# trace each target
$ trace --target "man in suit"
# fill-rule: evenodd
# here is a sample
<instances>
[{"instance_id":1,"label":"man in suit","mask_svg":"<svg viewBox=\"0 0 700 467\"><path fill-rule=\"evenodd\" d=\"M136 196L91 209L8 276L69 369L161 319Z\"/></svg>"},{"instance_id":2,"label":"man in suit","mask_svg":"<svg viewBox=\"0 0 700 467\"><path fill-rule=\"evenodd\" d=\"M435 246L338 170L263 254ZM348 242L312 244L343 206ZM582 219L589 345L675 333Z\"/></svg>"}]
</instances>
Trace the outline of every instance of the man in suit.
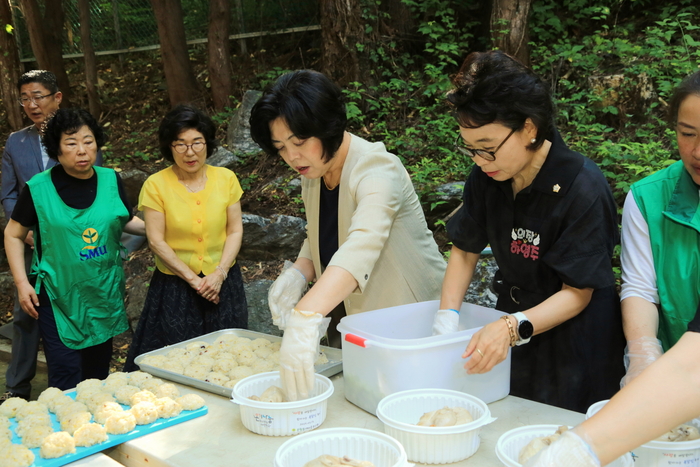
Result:
<instances>
[{"instance_id":1,"label":"man in suit","mask_svg":"<svg viewBox=\"0 0 700 467\"><path fill-rule=\"evenodd\" d=\"M0 190L0 196L6 219L9 220L20 193L28 180L38 173L55 165L57 161L49 158L41 143L40 134L42 126L51 115L57 111L62 99L62 94L58 88L55 75L46 70L32 70L22 75L18 83L20 94L19 103L33 124L10 135L5 146L2 159L2 176ZM6 391L0 398L0 404L10 397L21 397L29 400L31 390L31 381L35 375L39 338L39 332L36 320L22 311L15 292L13 316L12 358L6 374ZM31 230L25 240L25 263L30 269L34 242ZM101 153L98 153L96 165L101 165Z\"/></svg>"}]
</instances>

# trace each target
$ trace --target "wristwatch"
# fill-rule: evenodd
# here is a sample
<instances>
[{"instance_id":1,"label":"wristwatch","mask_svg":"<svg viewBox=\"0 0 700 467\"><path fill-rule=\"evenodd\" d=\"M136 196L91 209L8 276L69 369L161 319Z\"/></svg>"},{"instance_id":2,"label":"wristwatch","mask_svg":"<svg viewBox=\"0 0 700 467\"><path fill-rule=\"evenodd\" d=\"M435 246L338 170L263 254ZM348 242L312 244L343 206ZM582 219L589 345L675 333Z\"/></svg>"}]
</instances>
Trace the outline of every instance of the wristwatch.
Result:
<instances>
[{"instance_id":1,"label":"wristwatch","mask_svg":"<svg viewBox=\"0 0 700 467\"><path fill-rule=\"evenodd\" d=\"M517 331L519 339L516 341L516 345L520 345L527 344L532 336L534 331L534 328L532 324L527 318L525 314L521 312L517 312L512 315L517 321Z\"/></svg>"}]
</instances>

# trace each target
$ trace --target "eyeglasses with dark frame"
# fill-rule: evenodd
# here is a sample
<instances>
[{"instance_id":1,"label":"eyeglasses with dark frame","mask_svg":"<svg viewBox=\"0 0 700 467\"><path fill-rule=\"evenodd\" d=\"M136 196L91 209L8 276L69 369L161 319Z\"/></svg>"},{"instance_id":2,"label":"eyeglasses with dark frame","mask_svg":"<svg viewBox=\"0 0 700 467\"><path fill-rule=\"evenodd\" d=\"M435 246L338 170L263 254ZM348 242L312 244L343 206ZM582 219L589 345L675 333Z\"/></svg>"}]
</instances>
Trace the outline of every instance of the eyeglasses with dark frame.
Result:
<instances>
[{"instance_id":1,"label":"eyeglasses with dark frame","mask_svg":"<svg viewBox=\"0 0 700 467\"><path fill-rule=\"evenodd\" d=\"M36 105L40 105L43 101L45 99L56 94L56 92L45 95L36 95L29 97L22 97L18 98L18 101L21 106L24 107L30 103L30 102Z\"/></svg>"},{"instance_id":2,"label":"eyeglasses with dark frame","mask_svg":"<svg viewBox=\"0 0 700 467\"><path fill-rule=\"evenodd\" d=\"M496 152L500 149L516 130L514 128L498 146L494 151L490 151L483 149L472 149L468 148L463 145L463 140L460 133L455 144L455 148L461 153L473 159L478 155L478 156L487 161L495 161L496 157L495 156Z\"/></svg>"},{"instance_id":3,"label":"eyeglasses with dark frame","mask_svg":"<svg viewBox=\"0 0 700 467\"><path fill-rule=\"evenodd\" d=\"M191 148L193 152L197 153L203 150L206 145L205 142L198 141L192 144L178 143L172 144L171 147L178 153L183 154L187 152L187 150Z\"/></svg>"}]
</instances>

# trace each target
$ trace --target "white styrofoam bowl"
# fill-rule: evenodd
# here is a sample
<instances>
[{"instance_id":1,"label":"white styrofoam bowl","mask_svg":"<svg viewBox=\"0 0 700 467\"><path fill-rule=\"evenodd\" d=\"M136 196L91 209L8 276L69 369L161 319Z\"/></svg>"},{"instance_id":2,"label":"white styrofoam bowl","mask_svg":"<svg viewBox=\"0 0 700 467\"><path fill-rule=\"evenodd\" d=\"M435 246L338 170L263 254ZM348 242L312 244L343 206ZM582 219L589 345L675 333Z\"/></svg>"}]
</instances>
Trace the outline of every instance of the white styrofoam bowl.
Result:
<instances>
[{"instance_id":1,"label":"white styrofoam bowl","mask_svg":"<svg viewBox=\"0 0 700 467\"><path fill-rule=\"evenodd\" d=\"M590 406L587 411L585 415L585 419L588 419L595 415L597 412L601 410L603 406L609 402L609 398L608 400L603 400L595 403Z\"/></svg>"},{"instance_id":2,"label":"white styrofoam bowl","mask_svg":"<svg viewBox=\"0 0 700 467\"><path fill-rule=\"evenodd\" d=\"M334 392L333 383L326 377L317 373L314 390L311 397L299 401L274 403L250 400L249 396L260 395L272 385L282 387L279 371L270 372L257 374L243 379L234 386L232 393L232 401L240 406L241 421L246 428L255 433L268 436L287 436L300 434L314 429L321 425L326 418L327 408L327 401Z\"/></svg>"},{"instance_id":3,"label":"white styrofoam bowl","mask_svg":"<svg viewBox=\"0 0 700 467\"><path fill-rule=\"evenodd\" d=\"M395 438L405 447L408 459L413 462L432 464L452 463L468 458L476 452L480 444L480 428L496 419L491 417L487 404L477 397L457 391L442 389L415 389L392 394L382 399L377 407L377 416L384 424L385 433ZM415 425L424 413L444 408L445 407L464 407L472 414L474 420L467 424L445 427L427 427Z\"/></svg>"},{"instance_id":4,"label":"white styrofoam bowl","mask_svg":"<svg viewBox=\"0 0 700 467\"><path fill-rule=\"evenodd\" d=\"M547 436L554 434L560 425L529 425L510 430L501 435L496 444L496 454L500 461L507 467L523 467L518 461L520 452L533 438ZM634 464L631 454L627 453L609 464L610 467L632 467Z\"/></svg>"},{"instance_id":5,"label":"white styrofoam bowl","mask_svg":"<svg viewBox=\"0 0 700 467\"><path fill-rule=\"evenodd\" d=\"M279 447L275 455L274 462L274 467L299 467L310 461L315 459L322 455L347 456L356 460L372 462L376 467L408 467L413 465L408 462L403 446L396 440L386 434L371 430L358 428L343 428L322 429L300 435L288 440Z\"/></svg>"}]
</instances>

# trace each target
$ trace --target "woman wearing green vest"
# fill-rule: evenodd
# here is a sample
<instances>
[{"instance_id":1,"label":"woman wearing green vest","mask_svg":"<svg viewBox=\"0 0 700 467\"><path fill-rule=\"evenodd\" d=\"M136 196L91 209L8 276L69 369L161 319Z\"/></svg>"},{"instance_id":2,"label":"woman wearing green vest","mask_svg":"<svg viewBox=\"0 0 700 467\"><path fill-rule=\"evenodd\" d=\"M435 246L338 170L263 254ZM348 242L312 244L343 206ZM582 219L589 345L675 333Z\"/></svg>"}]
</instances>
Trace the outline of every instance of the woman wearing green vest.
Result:
<instances>
[{"instance_id":1,"label":"woman wearing green vest","mask_svg":"<svg viewBox=\"0 0 700 467\"><path fill-rule=\"evenodd\" d=\"M693 317L700 298L700 216L698 188L700 184L700 70L684 79L675 91L669 106L669 117L675 127L681 160L670 166L632 185L624 206L622 225L622 290L621 294L624 331L627 339L626 359L627 373L620 384L624 386L679 340Z\"/></svg>"},{"instance_id":2,"label":"woman wearing green vest","mask_svg":"<svg viewBox=\"0 0 700 467\"><path fill-rule=\"evenodd\" d=\"M103 131L89 113L80 109L60 109L48 122L44 131L43 142L48 156L58 160L59 165L38 174L28 181L18 200L5 232L5 247L22 309L38 321L48 365L49 386L68 390L87 378L103 379L108 375L112 349L112 337L126 330L128 326L124 304L124 278L121 253L123 249L119 241L122 231L145 236L144 222L133 216L119 176L111 169L93 166L99 149L106 141ZM35 248L31 272L28 277L25 271L23 241L29 230L34 230Z\"/></svg>"}]
</instances>

